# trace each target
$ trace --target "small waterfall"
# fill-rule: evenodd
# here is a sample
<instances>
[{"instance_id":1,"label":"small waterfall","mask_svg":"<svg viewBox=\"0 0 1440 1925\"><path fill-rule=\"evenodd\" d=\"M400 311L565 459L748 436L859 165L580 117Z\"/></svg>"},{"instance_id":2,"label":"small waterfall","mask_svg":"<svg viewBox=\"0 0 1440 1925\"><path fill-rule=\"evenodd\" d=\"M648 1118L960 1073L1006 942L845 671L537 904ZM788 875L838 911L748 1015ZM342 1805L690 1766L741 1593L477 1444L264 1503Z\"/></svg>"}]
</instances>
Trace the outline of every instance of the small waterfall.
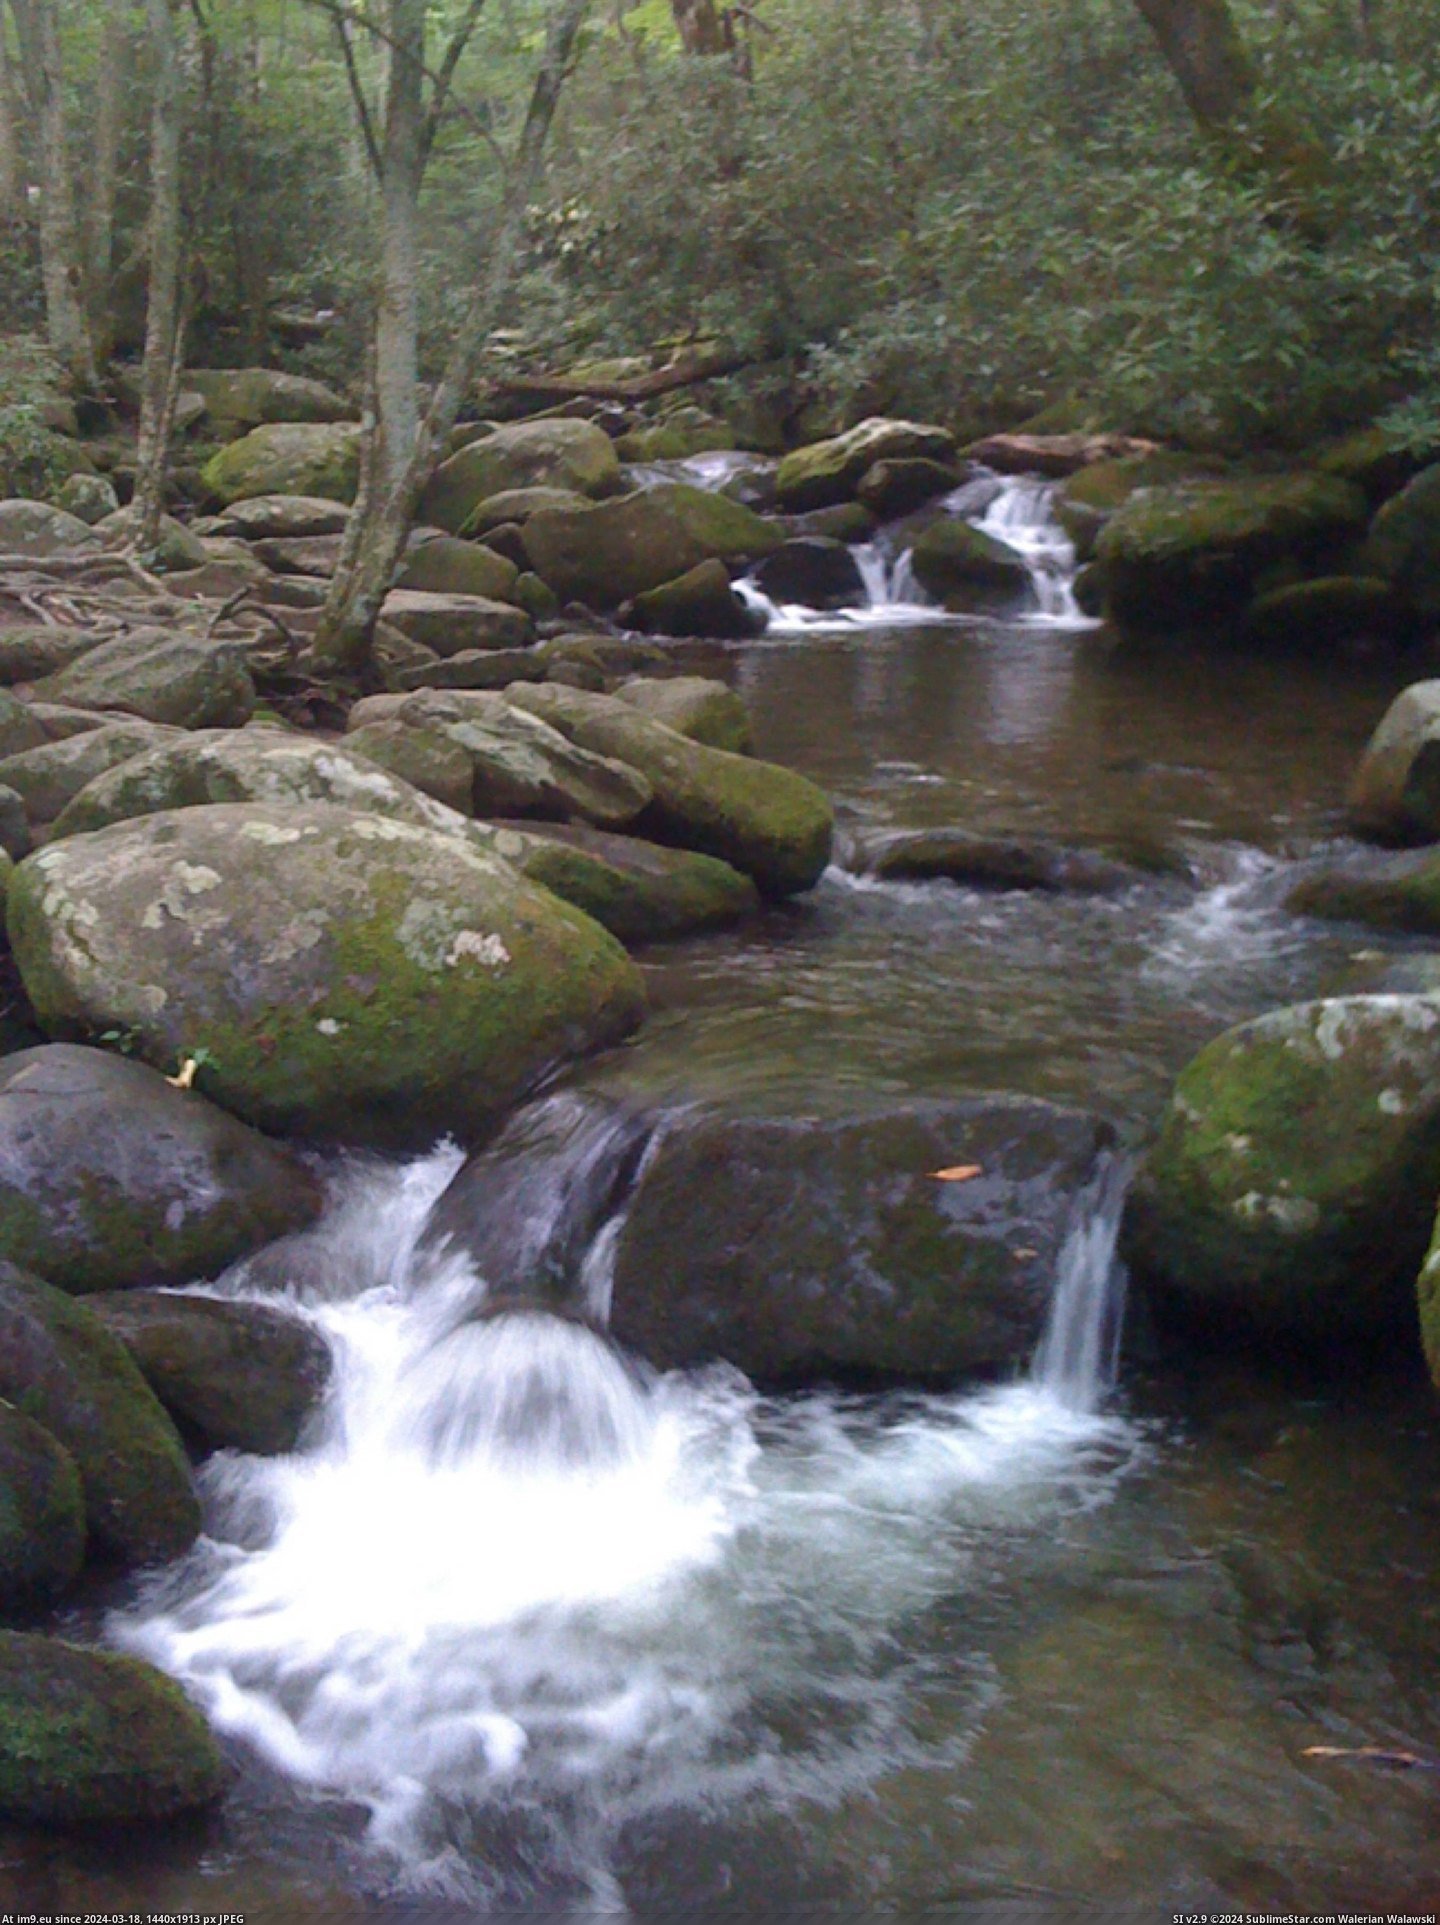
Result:
<instances>
[{"instance_id":1,"label":"small waterfall","mask_svg":"<svg viewBox=\"0 0 1440 1925\"><path fill-rule=\"evenodd\" d=\"M978 511L960 503L969 490L961 490L946 500L951 512L960 513L979 530L1013 548L1026 563L1039 610L1033 619L1065 627L1085 627L1094 625L1079 609L1074 592L1076 561L1074 547L1053 513L1056 484L1033 477L1006 478Z\"/></svg>"},{"instance_id":2,"label":"small waterfall","mask_svg":"<svg viewBox=\"0 0 1440 1925\"><path fill-rule=\"evenodd\" d=\"M1127 1158L1111 1157L1077 1198L1057 1262L1056 1279L1046 1326L1031 1366L1031 1381L1073 1411L1097 1411L1115 1384L1127 1286L1126 1273L1117 1253L1120 1222L1132 1168Z\"/></svg>"}]
</instances>

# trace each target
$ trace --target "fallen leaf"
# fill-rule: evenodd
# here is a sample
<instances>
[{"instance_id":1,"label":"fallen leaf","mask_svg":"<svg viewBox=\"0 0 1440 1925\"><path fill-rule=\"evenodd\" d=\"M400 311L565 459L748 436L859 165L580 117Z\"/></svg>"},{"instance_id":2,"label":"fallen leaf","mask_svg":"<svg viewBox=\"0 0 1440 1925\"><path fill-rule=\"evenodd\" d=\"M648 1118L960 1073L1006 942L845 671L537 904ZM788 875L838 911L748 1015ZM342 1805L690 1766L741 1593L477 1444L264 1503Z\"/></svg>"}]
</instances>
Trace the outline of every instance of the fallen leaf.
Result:
<instances>
[{"instance_id":1,"label":"fallen leaf","mask_svg":"<svg viewBox=\"0 0 1440 1925\"><path fill-rule=\"evenodd\" d=\"M193 1057L186 1057L183 1062L178 1075L164 1079L172 1086L181 1090L188 1090L192 1088L198 1065L197 1059Z\"/></svg>"},{"instance_id":2,"label":"fallen leaf","mask_svg":"<svg viewBox=\"0 0 1440 1925\"><path fill-rule=\"evenodd\" d=\"M1011 1255L1015 1261L1032 1260L1038 1256L1038 1250L1023 1247L1012 1250Z\"/></svg>"},{"instance_id":3,"label":"fallen leaf","mask_svg":"<svg viewBox=\"0 0 1440 1925\"><path fill-rule=\"evenodd\" d=\"M933 1179L946 1182L963 1182L971 1180L983 1174L981 1165L962 1165L937 1170L927 1173Z\"/></svg>"},{"instance_id":4,"label":"fallen leaf","mask_svg":"<svg viewBox=\"0 0 1440 1925\"><path fill-rule=\"evenodd\" d=\"M1356 1759L1400 1769L1440 1770L1440 1762L1411 1752L1368 1746L1351 1748L1318 1745L1304 1748L1302 1756L1324 1759Z\"/></svg>"}]
</instances>

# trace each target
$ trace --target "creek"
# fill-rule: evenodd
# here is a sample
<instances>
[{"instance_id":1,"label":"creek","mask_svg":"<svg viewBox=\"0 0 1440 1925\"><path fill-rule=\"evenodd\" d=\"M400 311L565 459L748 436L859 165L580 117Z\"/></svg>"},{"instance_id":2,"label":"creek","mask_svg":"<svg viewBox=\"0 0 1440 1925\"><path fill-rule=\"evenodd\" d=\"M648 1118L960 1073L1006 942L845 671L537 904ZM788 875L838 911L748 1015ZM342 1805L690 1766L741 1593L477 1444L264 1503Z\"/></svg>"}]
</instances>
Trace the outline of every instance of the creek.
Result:
<instances>
[{"instance_id":1,"label":"creek","mask_svg":"<svg viewBox=\"0 0 1440 1925\"><path fill-rule=\"evenodd\" d=\"M1135 1316L1114 1378L1119 1278L1113 1254L1124 1158L1076 1202L1044 1342L1014 1382L955 1391L763 1395L728 1366L656 1376L587 1326L521 1310L473 1321L480 1280L461 1253L426 1251L420 1231L461 1156L442 1146L403 1167L350 1158L289 1294L335 1350L337 1388L309 1447L285 1460L215 1457L202 1474L209 1535L180 1564L77 1609L71 1626L155 1659L194 1691L231 1745L240 1777L220 1814L148 1840L34 1841L7 1856L34 1909L232 1912L289 1922L567 1916L748 1918L1136 1906L1162 1910L1428 1909L1440 1872L1439 1775L1306 1756L1307 1746L1382 1747L1440 1759L1440 1498L1435 1411L1416 1356L1358 1359L1342 1374L1182 1353ZM603 1097L845 1109L855 1099L999 1088L1086 1106L1139 1143L1183 1061L1216 1030L1269 1006L1403 972L1408 944L1292 918L1281 904L1297 873L1340 852L1343 781L1404 670L1204 654L1120 655L1077 617L1042 487L1024 483L974 513L1033 560L1036 607L1009 619L945 618L916 600L899 555L868 555L869 607L822 619L783 611L760 640L683 650L745 694L761 754L804 770L835 796L844 832L950 824L1100 848L1135 863L1134 886L1102 898L878 882L836 863L813 894L734 932L646 952L654 1015L637 1041L572 1080ZM548 1192L517 1179L543 1253ZM585 1266L592 1308L603 1302L604 1232ZM215 1287L246 1295L244 1267Z\"/></svg>"}]
</instances>

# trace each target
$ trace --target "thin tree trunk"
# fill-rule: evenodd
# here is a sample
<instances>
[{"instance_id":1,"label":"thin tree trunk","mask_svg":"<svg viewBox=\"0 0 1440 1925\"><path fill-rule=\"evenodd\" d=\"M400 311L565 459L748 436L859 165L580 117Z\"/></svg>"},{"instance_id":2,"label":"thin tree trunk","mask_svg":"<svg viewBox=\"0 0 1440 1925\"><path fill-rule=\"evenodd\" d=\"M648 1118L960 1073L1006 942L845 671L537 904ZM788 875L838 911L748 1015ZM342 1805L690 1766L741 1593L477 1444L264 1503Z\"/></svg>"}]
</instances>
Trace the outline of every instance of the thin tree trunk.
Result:
<instances>
[{"instance_id":1,"label":"thin tree trunk","mask_svg":"<svg viewBox=\"0 0 1440 1925\"><path fill-rule=\"evenodd\" d=\"M372 657L374 628L399 563L422 494L436 466L482 360L487 340L511 287L519 259L526 210L538 184L546 142L579 35L593 0L561 0L550 26L506 194L503 214L481 279L455 335L449 356L402 466L396 464L394 443L387 442L382 417L386 385L395 375L381 368L377 342L362 449L360 486L337 569L311 652L317 670L362 673Z\"/></svg>"},{"instance_id":2,"label":"thin tree trunk","mask_svg":"<svg viewBox=\"0 0 1440 1925\"><path fill-rule=\"evenodd\" d=\"M85 226L88 311L97 360L103 363L110 353L110 299L119 162L130 62L127 0L110 0L104 27L97 85L93 154Z\"/></svg>"},{"instance_id":3,"label":"thin tree trunk","mask_svg":"<svg viewBox=\"0 0 1440 1925\"><path fill-rule=\"evenodd\" d=\"M183 247L181 185L181 146L184 87L172 0L145 0L154 72L150 158L152 193L150 216L149 279L145 348L141 380L141 410L135 495L134 543L142 550L152 548L158 540L182 348L181 268Z\"/></svg>"},{"instance_id":4,"label":"thin tree trunk","mask_svg":"<svg viewBox=\"0 0 1440 1925\"><path fill-rule=\"evenodd\" d=\"M81 268L72 176L66 135L62 67L55 0L11 0L31 102L38 126L41 192L40 239L49 342L54 354L80 391L91 392L98 386L96 360L84 300L85 278Z\"/></svg>"},{"instance_id":5,"label":"thin tree trunk","mask_svg":"<svg viewBox=\"0 0 1440 1925\"><path fill-rule=\"evenodd\" d=\"M0 0L0 222L15 224L25 217L25 182L20 160L21 144L18 103L13 79L4 5Z\"/></svg>"}]
</instances>

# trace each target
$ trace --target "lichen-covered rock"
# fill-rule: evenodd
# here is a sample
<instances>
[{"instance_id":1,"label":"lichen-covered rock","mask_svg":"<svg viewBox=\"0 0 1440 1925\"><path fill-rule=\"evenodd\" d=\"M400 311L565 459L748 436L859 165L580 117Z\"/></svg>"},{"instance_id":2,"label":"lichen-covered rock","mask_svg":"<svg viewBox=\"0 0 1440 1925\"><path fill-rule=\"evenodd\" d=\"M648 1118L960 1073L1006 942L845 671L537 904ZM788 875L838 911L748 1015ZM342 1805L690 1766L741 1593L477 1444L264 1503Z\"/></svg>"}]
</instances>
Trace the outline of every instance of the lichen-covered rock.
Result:
<instances>
[{"instance_id":1,"label":"lichen-covered rock","mask_svg":"<svg viewBox=\"0 0 1440 1925\"><path fill-rule=\"evenodd\" d=\"M592 423L583 420L549 419L508 424L460 449L441 464L421 499L420 518L454 534L471 532L470 519L476 509L501 492L545 486L597 498L620 488L620 463L610 438Z\"/></svg>"},{"instance_id":2,"label":"lichen-covered rock","mask_svg":"<svg viewBox=\"0 0 1440 1925\"><path fill-rule=\"evenodd\" d=\"M340 395L319 381L269 368L187 369L183 378L186 389L202 396L209 413L217 422L251 428L264 424L294 423L329 424L344 421L353 414L349 405Z\"/></svg>"},{"instance_id":3,"label":"lichen-covered rock","mask_svg":"<svg viewBox=\"0 0 1440 1925\"><path fill-rule=\"evenodd\" d=\"M311 1325L273 1306L147 1290L105 1294L87 1299L87 1305L124 1346L164 1407L213 1449L229 1448L261 1455L294 1450L306 1421L319 1404L330 1375L330 1351Z\"/></svg>"},{"instance_id":4,"label":"lichen-covered rock","mask_svg":"<svg viewBox=\"0 0 1440 1925\"><path fill-rule=\"evenodd\" d=\"M360 428L347 424L273 424L259 427L222 449L207 464L201 476L206 489L226 505L248 497L289 496L317 496L345 503L353 502L358 484Z\"/></svg>"},{"instance_id":5,"label":"lichen-covered rock","mask_svg":"<svg viewBox=\"0 0 1440 1925\"><path fill-rule=\"evenodd\" d=\"M132 714L153 723L188 728L241 727L253 711L256 693L241 649L188 631L138 630L101 644L34 687L39 701Z\"/></svg>"},{"instance_id":6,"label":"lichen-covered rock","mask_svg":"<svg viewBox=\"0 0 1440 1925\"><path fill-rule=\"evenodd\" d=\"M136 719L99 726L75 735L53 740L0 761L0 782L20 796L31 825L41 826L51 823L88 784L108 770L176 736L178 731Z\"/></svg>"},{"instance_id":7,"label":"lichen-covered rock","mask_svg":"<svg viewBox=\"0 0 1440 1925\"><path fill-rule=\"evenodd\" d=\"M1057 1256L1078 1193L1095 1174L1110 1132L1098 1119L1033 1100L999 1095L882 1104L837 1120L802 1114L739 1116L688 1110L663 1119L615 1245L612 1333L664 1368L724 1358L764 1383L793 1382L844 1374L935 1382L1010 1367L1029 1356L1044 1324ZM932 1172L960 1165L978 1166L970 1182L940 1182Z\"/></svg>"},{"instance_id":8,"label":"lichen-covered rock","mask_svg":"<svg viewBox=\"0 0 1440 1925\"><path fill-rule=\"evenodd\" d=\"M543 719L582 747L636 769L650 785L653 799L635 824L641 834L717 857L750 876L765 895L786 896L814 886L828 861L833 831L833 811L826 795L804 777L773 764L702 746L615 698L549 686L508 690L504 701Z\"/></svg>"},{"instance_id":9,"label":"lichen-covered rock","mask_svg":"<svg viewBox=\"0 0 1440 1925\"><path fill-rule=\"evenodd\" d=\"M1390 582L1405 602L1427 618L1440 617L1440 461L1423 470L1377 512L1368 534L1364 552L1366 572L1377 574Z\"/></svg>"},{"instance_id":10,"label":"lichen-covered rock","mask_svg":"<svg viewBox=\"0 0 1440 1925\"><path fill-rule=\"evenodd\" d=\"M194 525L200 535L240 536L248 540L320 537L343 534L351 511L344 504L325 497L281 494L238 499L214 516Z\"/></svg>"},{"instance_id":11,"label":"lichen-covered rock","mask_svg":"<svg viewBox=\"0 0 1440 1925\"><path fill-rule=\"evenodd\" d=\"M1146 488L1131 494L1106 525L1095 551L1105 573L1108 612L1121 628L1142 632L1191 631L1206 623L1238 616L1263 585L1267 571L1284 564L1319 573L1363 528L1368 511L1363 493L1353 485L1327 476L1300 473Z\"/></svg>"},{"instance_id":12,"label":"lichen-covered rock","mask_svg":"<svg viewBox=\"0 0 1440 1925\"><path fill-rule=\"evenodd\" d=\"M681 576L635 597L627 618L645 632L675 637L726 638L750 636L758 627L755 616L732 588L728 571L722 561L705 560Z\"/></svg>"},{"instance_id":13,"label":"lichen-covered rock","mask_svg":"<svg viewBox=\"0 0 1440 1925\"><path fill-rule=\"evenodd\" d=\"M56 506L92 527L117 511L121 505L112 480L106 475L78 472L66 478L56 495Z\"/></svg>"},{"instance_id":14,"label":"lichen-covered rock","mask_svg":"<svg viewBox=\"0 0 1440 1925\"><path fill-rule=\"evenodd\" d=\"M728 926L759 908L755 884L722 861L692 851L662 847L633 837L610 834L582 825L505 822L492 825L495 851L522 873L584 911L626 944L674 938Z\"/></svg>"},{"instance_id":15,"label":"lichen-covered rock","mask_svg":"<svg viewBox=\"0 0 1440 1925\"><path fill-rule=\"evenodd\" d=\"M1125 1243L1130 1259L1157 1292L1218 1332L1234 1324L1279 1333L1318 1336L1382 1325L1404 1309L1424 1252L1440 1182L1440 1001L1425 996L1381 995L1325 999L1269 1012L1218 1037L1182 1071L1159 1137L1139 1172L1126 1210Z\"/></svg>"},{"instance_id":16,"label":"lichen-covered rock","mask_svg":"<svg viewBox=\"0 0 1440 1925\"><path fill-rule=\"evenodd\" d=\"M1357 833L1386 842L1410 842L1440 839L1440 678L1413 683L1394 699L1369 741L1353 777L1348 794L1349 818Z\"/></svg>"},{"instance_id":17,"label":"lichen-covered rock","mask_svg":"<svg viewBox=\"0 0 1440 1925\"><path fill-rule=\"evenodd\" d=\"M437 594L485 598L494 602L515 603L515 588L519 572L514 563L480 542L419 530L411 540L395 583L398 588Z\"/></svg>"},{"instance_id":18,"label":"lichen-covered rock","mask_svg":"<svg viewBox=\"0 0 1440 1925\"><path fill-rule=\"evenodd\" d=\"M83 1564L86 1530L80 1475L73 1459L51 1433L10 1404L0 1400L0 1609L31 1608L50 1602L74 1580Z\"/></svg>"},{"instance_id":19,"label":"lichen-covered rock","mask_svg":"<svg viewBox=\"0 0 1440 1925\"><path fill-rule=\"evenodd\" d=\"M14 498L0 501L0 554L28 557L42 561L53 556L99 550L101 542L89 525L75 515L43 502Z\"/></svg>"},{"instance_id":20,"label":"lichen-covered rock","mask_svg":"<svg viewBox=\"0 0 1440 1925\"><path fill-rule=\"evenodd\" d=\"M1426 851L1373 863L1363 869L1348 868L1323 871L1304 877L1287 895L1284 906L1291 911L1334 921L1353 921L1375 927L1421 934L1440 934L1440 853Z\"/></svg>"},{"instance_id":21,"label":"lichen-covered rock","mask_svg":"<svg viewBox=\"0 0 1440 1925\"><path fill-rule=\"evenodd\" d=\"M388 594L382 606L382 618L408 637L447 659L463 651L507 650L525 646L534 639L534 625L529 616L517 606L478 595L430 592L398 587Z\"/></svg>"},{"instance_id":22,"label":"lichen-covered rock","mask_svg":"<svg viewBox=\"0 0 1440 1925\"><path fill-rule=\"evenodd\" d=\"M925 459L945 463L954 454L954 436L941 427L875 417L865 420L843 434L794 450L781 461L776 480L779 505L789 513L821 508L853 498L864 475L882 461Z\"/></svg>"},{"instance_id":23,"label":"lichen-covered rock","mask_svg":"<svg viewBox=\"0 0 1440 1925\"><path fill-rule=\"evenodd\" d=\"M133 1032L138 1054L167 1068L185 1053L205 1048L204 1087L224 1106L266 1130L374 1140L432 1140L439 1130L470 1130L506 1107L549 1066L626 1034L643 1012L643 989L621 947L596 924L468 842L427 828L320 804L281 807L245 804L167 811L51 845L19 866L10 886L9 923L13 954L40 1021L50 1035L82 1038L113 1029Z\"/></svg>"},{"instance_id":24,"label":"lichen-covered rock","mask_svg":"<svg viewBox=\"0 0 1440 1925\"><path fill-rule=\"evenodd\" d=\"M121 1345L83 1303L0 1258L0 1397L52 1434L72 1456L80 1474L88 1531L103 1550L127 1564L143 1564L179 1555L199 1534L200 1512L184 1450L172 1424Z\"/></svg>"},{"instance_id":25,"label":"lichen-covered rock","mask_svg":"<svg viewBox=\"0 0 1440 1925\"><path fill-rule=\"evenodd\" d=\"M758 559L780 544L783 532L748 509L720 495L684 484L667 484L575 510L542 510L532 515L522 530L530 566L563 602L578 601L598 609L612 608L684 575L707 560L735 563Z\"/></svg>"},{"instance_id":26,"label":"lichen-covered rock","mask_svg":"<svg viewBox=\"0 0 1440 1925\"><path fill-rule=\"evenodd\" d=\"M737 754L753 753L750 719L742 698L723 682L702 676L678 676L665 678L637 677L626 680L615 689L615 697L699 744Z\"/></svg>"},{"instance_id":27,"label":"lichen-covered rock","mask_svg":"<svg viewBox=\"0 0 1440 1925\"><path fill-rule=\"evenodd\" d=\"M205 566L211 558L203 540L176 518L167 514L161 516L155 539L147 548L144 558L146 567L153 573L181 573ZM138 528L138 511L133 505L121 508L94 525L94 531L110 549L126 548L134 541Z\"/></svg>"},{"instance_id":28,"label":"lichen-covered rock","mask_svg":"<svg viewBox=\"0 0 1440 1925\"><path fill-rule=\"evenodd\" d=\"M311 1220L320 1207L319 1187L292 1157L195 1093L177 1089L153 1068L103 1051L66 1043L23 1050L0 1059L0 1255L71 1292L110 1290L142 1284L181 1283L215 1275L252 1249Z\"/></svg>"},{"instance_id":29,"label":"lichen-covered rock","mask_svg":"<svg viewBox=\"0 0 1440 1925\"><path fill-rule=\"evenodd\" d=\"M1008 544L957 518L937 519L921 532L912 548L911 563L919 585L949 608L963 611L976 605L977 600L997 594L1009 600L1028 594L1031 576L1023 557Z\"/></svg>"},{"instance_id":30,"label":"lichen-covered rock","mask_svg":"<svg viewBox=\"0 0 1440 1925\"><path fill-rule=\"evenodd\" d=\"M225 1789L227 1773L204 1719L170 1678L138 1659L86 1649L39 1635L0 1631L0 1812L12 1822L51 1826L162 1820L213 1802Z\"/></svg>"}]
</instances>

